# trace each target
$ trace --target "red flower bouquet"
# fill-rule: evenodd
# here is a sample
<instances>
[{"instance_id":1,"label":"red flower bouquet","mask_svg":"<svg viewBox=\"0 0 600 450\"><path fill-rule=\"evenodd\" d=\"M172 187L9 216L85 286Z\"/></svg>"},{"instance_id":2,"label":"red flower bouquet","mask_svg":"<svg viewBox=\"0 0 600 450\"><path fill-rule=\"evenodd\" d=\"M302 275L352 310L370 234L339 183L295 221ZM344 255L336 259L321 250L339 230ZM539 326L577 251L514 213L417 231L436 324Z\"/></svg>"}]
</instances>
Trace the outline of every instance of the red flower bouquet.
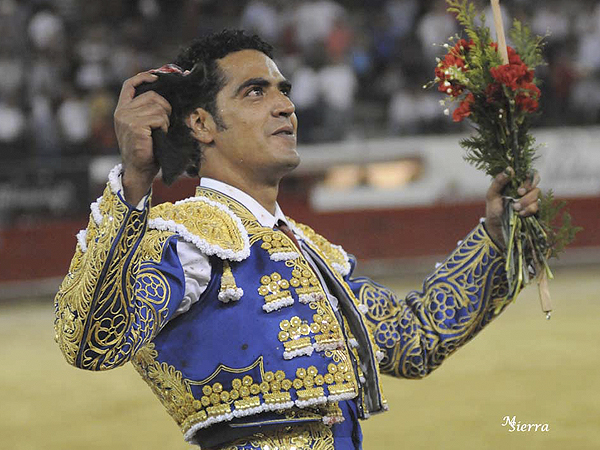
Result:
<instances>
[{"instance_id":1,"label":"red flower bouquet","mask_svg":"<svg viewBox=\"0 0 600 450\"><path fill-rule=\"evenodd\" d=\"M536 216L523 218L511 207L518 197L517 190L532 174L536 150L535 140L529 132L534 114L538 112L541 93L535 75L535 68L545 63L542 56L543 38L531 35L530 30L515 19L510 34L514 48L505 46L503 32L499 33L501 45L492 40L489 28L484 26L485 18L482 14L479 21L474 6L467 0L447 0L448 11L455 14L466 34L466 38L454 37L443 46L449 50L443 59L438 58L433 85L437 84L438 90L448 96L441 102L446 106L457 104L452 114L453 121L460 122L467 118L474 127L473 135L459 142L466 151L465 160L494 177L509 166L514 169L515 175L505 190L505 213L503 219L503 229L507 250L506 270L509 283L509 296L513 298L535 277L539 282L543 308L549 314L550 307L546 281L553 277L548 264L548 259L555 256L573 239L577 229L571 226L569 214L563 214L561 227L555 223L562 204L555 203L550 192L541 198L540 211ZM450 115L450 107L444 112ZM502 29L497 20L496 27Z\"/></svg>"}]
</instances>

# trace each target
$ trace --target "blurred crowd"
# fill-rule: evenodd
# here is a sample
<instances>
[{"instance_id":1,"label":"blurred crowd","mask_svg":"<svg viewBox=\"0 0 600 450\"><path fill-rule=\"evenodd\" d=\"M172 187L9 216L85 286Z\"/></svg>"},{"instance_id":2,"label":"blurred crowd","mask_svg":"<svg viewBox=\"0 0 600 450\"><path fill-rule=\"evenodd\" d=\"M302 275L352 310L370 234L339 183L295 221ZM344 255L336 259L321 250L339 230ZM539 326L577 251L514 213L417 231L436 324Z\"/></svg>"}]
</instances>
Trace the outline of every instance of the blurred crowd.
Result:
<instances>
[{"instance_id":1,"label":"blurred crowd","mask_svg":"<svg viewBox=\"0 0 600 450\"><path fill-rule=\"evenodd\" d=\"M117 153L112 118L121 83L132 74L171 62L183 44L197 36L226 27L240 27L257 33L276 46L276 61L294 86L292 94L300 121L299 141L307 143L379 136L456 131L458 126L443 115L436 89L423 90L422 85L433 78L435 59L448 37L460 31L443 0L305 0L296 2L280 0L221 1L217 0L87 0L0 0L0 159L5 177L15 161L33 161L43 168L64 164L65 159ZM595 124L600 121L600 52L596 49L600 38L600 3L594 0L567 1L504 0L502 4L506 25L512 16L530 24L535 34L547 35L545 53L548 65L538 70L543 92L541 125ZM476 2L491 17L487 1Z\"/></svg>"}]
</instances>

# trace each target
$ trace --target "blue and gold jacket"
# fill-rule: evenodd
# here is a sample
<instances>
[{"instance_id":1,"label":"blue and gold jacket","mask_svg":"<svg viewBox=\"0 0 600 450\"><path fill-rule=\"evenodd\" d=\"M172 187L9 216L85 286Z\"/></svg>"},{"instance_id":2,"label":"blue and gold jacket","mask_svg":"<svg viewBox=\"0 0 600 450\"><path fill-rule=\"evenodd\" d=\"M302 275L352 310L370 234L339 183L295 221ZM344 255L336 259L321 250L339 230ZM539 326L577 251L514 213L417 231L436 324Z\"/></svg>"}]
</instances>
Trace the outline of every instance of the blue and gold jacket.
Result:
<instances>
[{"instance_id":1,"label":"blue and gold jacket","mask_svg":"<svg viewBox=\"0 0 600 450\"><path fill-rule=\"evenodd\" d=\"M332 424L341 420L340 401L355 400L360 419L387 409L380 382L380 373L409 378L422 378L490 322L509 302L502 255L480 224L424 282L423 289L402 299L386 288L366 278L352 277L355 261L340 247L332 244L308 227L289 220L292 228L301 239L303 252L281 231L263 227L245 207L228 196L207 188L198 188L195 198L149 208L149 198L141 212L126 203L111 180L101 198L93 204L88 228L78 234L76 252L55 300L55 337L67 361L80 368L97 371L110 369L131 362L183 431L186 441L199 444L196 435L224 423L240 425L316 421ZM207 289L189 311L172 319L185 292L185 277L175 249L178 238L190 242L211 259L212 275ZM339 310L334 310L326 292L339 299ZM319 269L315 271L306 259L307 253Z\"/></svg>"}]
</instances>

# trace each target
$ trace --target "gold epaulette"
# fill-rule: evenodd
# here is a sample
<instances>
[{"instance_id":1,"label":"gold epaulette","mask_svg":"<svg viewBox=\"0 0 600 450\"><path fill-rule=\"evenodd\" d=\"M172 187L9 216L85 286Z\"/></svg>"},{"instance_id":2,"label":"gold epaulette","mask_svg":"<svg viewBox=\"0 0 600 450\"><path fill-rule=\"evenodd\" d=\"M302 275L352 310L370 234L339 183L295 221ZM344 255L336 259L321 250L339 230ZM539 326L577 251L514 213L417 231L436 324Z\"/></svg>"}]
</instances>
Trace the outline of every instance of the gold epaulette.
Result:
<instances>
[{"instance_id":1,"label":"gold epaulette","mask_svg":"<svg viewBox=\"0 0 600 450\"><path fill-rule=\"evenodd\" d=\"M349 274L351 269L351 265L348 255L341 246L330 243L330 242L307 225L301 224L294 221L288 217L286 217L287 221L291 224L292 230L306 242L320 251L330 264L340 275L345 276Z\"/></svg>"},{"instance_id":2,"label":"gold epaulette","mask_svg":"<svg viewBox=\"0 0 600 450\"><path fill-rule=\"evenodd\" d=\"M214 255L224 260L241 261L247 258L250 253L250 247L248 234L240 219L224 205L203 197L193 197L174 203L163 203L151 209L148 222L148 228L173 232L177 234L184 240L193 244L203 253L208 256Z\"/></svg>"}]
</instances>

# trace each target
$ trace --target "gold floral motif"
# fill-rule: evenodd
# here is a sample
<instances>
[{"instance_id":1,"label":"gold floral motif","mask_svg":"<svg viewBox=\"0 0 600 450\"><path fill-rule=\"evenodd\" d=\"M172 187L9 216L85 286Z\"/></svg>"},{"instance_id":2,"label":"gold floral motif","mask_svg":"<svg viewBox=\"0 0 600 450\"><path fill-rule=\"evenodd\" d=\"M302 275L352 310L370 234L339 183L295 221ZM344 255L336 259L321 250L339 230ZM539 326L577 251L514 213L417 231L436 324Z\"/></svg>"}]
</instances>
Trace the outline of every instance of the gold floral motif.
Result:
<instances>
[{"instance_id":1,"label":"gold floral motif","mask_svg":"<svg viewBox=\"0 0 600 450\"><path fill-rule=\"evenodd\" d=\"M196 197L203 197L221 204L223 205L235 214L241 221L244 227L249 234L253 235L250 241L250 246L259 239L264 233L273 233L273 229L263 227L249 210L240 203L232 198L224 194L209 188L201 187L196 187Z\"/></svg>"},{"instance_id":2,"label":"gold floral motif","mask_svg":"<svg viewBox=\"0 0 600 450\"><path fill-rule=\"evenodd\" d=\"M312 302L309 307L316 309L318 313L313 315L313 323L306 320L301 320L298 316L294 316L290 319L285 319L280 322L280 331L278 334L278 338L284 345L286 352L290 352L305 348L314 348L318 351L343 347L343 337L336 319L327 309L319 306L318 302Z\"/></svg>"},{"instance_id":3,"label":"gold floral motif","mask_svg":"<svg viewBox=\"0 0 600 450\"><path fill-rule=\"evenodd\" d=\"M175 368L164 363L159 363L154 359L158 356L153 343L149 343L138 351L132 360L134 366L138 372L147 383L169 413L175 420L180 425L188 416L197 412L201 406L194 398L188 381Z\"/></svg>"},{"instance_id":4,"label":"gold floral motif","mask_svg":"<svg viewBox=\"0 0 600 450\"><path fill-rule=\"evenodd\" d=\"M280 331L277 338L286 345L289 341L302 338L308 347L308 340L302 336L312 337L313 348L318 351L335 348L342 348L344 345L341 331L330 304L326 297L317 277L304 258L299 258L286 261L285 264L292 269L292 277L288 283L295 288L301 299L303 295L314 295L309 301L303 301L312 309L317 311L313 316L313 320L310 324L307 320L302 321L296 316L297 322L293 323L288 320L283 320L280 324Z\"/></svg>"},{"instance_id":5,"label":"gold floral motif","mask_svg":"<svg viewBox=\"0 0 600 450\"><path fill-rule=\"evenodd\" d=\"M294 268L292 271L292 278L290 281L291 286L293 286L299 298L300 302L305 303L323 298L325 295L317 277L311 270L306 268L302 270L299 268Z\"/></svg>"},{"instance_id":6,"label":"gold floral motif","mask_svg":"<svg viewBox=\"0 0 600 450\"><path fill-rule=\"evenodd\" d=\"M163 253L165 248L165 244L168 239L174 235L172 232L147 229L141 244L140 255L140 260L148 262L159 263L161 262Z\"/></svg>"},{"instance_id":7,"label":"gold floral motif","mask_svg":"<svg viewBox=\"0 0 600 450\"><path fill-rule=\"evenodd\" d=\"M360 302L368 307L367 318L373 323L377 345L386 350L381 365L382 371L398 376L412 378L422 377L440 365L442 361L468 340L496 315L496 308L506 306L507 286L499 255L490 243L481 225L466 238L456 251L426 280L423 292L410 292L405 301L401 303L395 295L383 287L364 281L359 294ZM425 361L423 355L429 355Z\"/></svg>"}]
</instances>

